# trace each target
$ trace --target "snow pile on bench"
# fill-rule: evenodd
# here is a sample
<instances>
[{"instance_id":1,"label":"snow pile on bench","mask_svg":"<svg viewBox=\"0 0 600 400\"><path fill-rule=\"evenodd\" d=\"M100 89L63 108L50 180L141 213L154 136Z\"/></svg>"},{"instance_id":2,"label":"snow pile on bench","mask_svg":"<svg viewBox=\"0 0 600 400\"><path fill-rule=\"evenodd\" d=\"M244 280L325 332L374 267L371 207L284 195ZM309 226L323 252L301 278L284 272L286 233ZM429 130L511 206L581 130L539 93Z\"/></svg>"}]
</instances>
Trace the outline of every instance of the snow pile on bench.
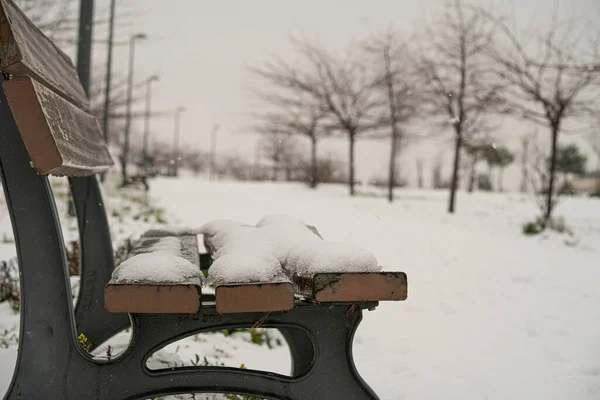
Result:
<instances>
[{"instance_id":1,"label":"snow pile on bench","mask_svg":"<svg viewBox=\"0 0 600 400\"><path fill-rule=\"evenodd\" d=\"M381 268L373 254L364 248L349 244L324 241L300 220L286 215L271 215L264 218L255 226L246 225L230 220L215 220L207 223L197 232L203 234L206 248L211 252L214 260L209 270L208 281L213 284L274 282L286 279L286 275L310 278L319 273L366 272L380 272Z\"/></svg>"},{"instance_id":2,"label":"snow pile on bench","mask_svg":"<svg viewBox=\"0 0 600 400\"><path fill-rule=\"evenodd\" d=\"M144 253L135 255L125 260L114 270L112 275L113 283L119 284L126 283L143 283L150 284L154 283L167 284L189 284L202 285L203 277L199 267L188 260L182 257L182 244L180 239L176 237L159 237L156 242L144 249Z\"/></svg>"}]
</instances>

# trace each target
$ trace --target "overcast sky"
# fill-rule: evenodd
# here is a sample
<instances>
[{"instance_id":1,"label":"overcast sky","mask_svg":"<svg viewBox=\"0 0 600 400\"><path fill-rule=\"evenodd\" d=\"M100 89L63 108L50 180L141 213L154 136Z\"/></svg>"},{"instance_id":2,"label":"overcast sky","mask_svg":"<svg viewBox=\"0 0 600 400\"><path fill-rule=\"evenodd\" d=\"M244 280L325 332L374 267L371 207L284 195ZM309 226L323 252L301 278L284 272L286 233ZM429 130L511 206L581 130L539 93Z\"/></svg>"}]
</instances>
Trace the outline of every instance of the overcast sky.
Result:
<instances>
[{"instance_id":1,"label":"overcast sky","mask_svg":"<svg viewBox=\"0 0 600 400\"><path fill-rule=\"evenodd\" d=\"M208 150L211 126L220 124L218 154L238 152L250 158L254 153L254 136L246 133L253 101L250 91L248 66L267 59L272 52L285 57L292 54L288 40L289 35L307 37L335 51L342 51L353 41L368 37L370 33L390 26L410 34L417 32L424 23L434 17L444 3L437 0L349 0L339 1L311 0L293 1L271 0L237 1L159 0L117 0L118 19L122 21L117 30L117 41L127 40L131 34L142 32L148 34L148 39L136 45L135 80L140 81L151 75L160 75L160 81L154 85L153 109L169 111L180 105L187 108L182 120L182 144ZM560 15L585 16L600 26L600 0L524 0L511 2L498 0L482 2L487 7L505 15L514 9L521 26L546 26L555 3L559 5ZM358 147L358 175L364 177L385 171L388 151L385 144L361 142ZM424 157L427 171L434 155L448 147L447 136L424 144L409 147L404 154L403 166L408 179L414 180L415 157ZM172 118L157 118L152 121L152 134L170 140L173 130ZM113 69L124 76L127 68L127 45L116 49ZM328 142L322 152L339 150L340 161L346 160L346 141ZM104 45L96 45L93 63L99 65L105 62ZM96 0L97 17L105 16L108 9L108 0ZM95 40L106 40L106 29L98 28L95 32ZM510 139L502 140L516 149L518 138L514 133ZM141 134L143 121L134 121L137 136ZM521 124L516 124L523 132L533 130ZM516 170L507 178L516 182ZM426 181L431 174L426 171Z\"/></svg>"}]
</instances>

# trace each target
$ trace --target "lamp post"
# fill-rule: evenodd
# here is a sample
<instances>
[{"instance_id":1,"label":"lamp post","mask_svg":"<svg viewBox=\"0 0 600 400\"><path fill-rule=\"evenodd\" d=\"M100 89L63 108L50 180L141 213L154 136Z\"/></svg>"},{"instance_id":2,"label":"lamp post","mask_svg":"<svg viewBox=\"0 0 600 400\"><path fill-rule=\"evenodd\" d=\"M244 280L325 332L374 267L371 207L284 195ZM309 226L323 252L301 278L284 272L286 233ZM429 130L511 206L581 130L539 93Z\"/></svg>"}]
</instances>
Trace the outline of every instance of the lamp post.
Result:
<instances>
[{"instance_id":1,"label":"lamp post","mask_svg":"<svg viewBox=\"0 0 600 400\"><path fill-rule=\"evenodd\" d=\"M145 39L146 35L142 33L139 33L131 36L130 41L129 69L128 78L126 108L125 131L125 137L123 151L121 159L122 169L122 184L124 187L127 183L127 166L129 154L130 131L131 119L131 106L133 86L134 58L135 44L136 40Z\"/></svg>"},{"instance_id":2,"label":"lamp post","mask_svg":"<svg viewBox=\"0 0 600 400\"><path fill-rule=\"evenodd\" d=\"M220 125L216 124L215 124L212 129L211 136L211 142L210 165L210 180L213 180L215 175L215 163L217 140L217 134L220 127Z\"/></svg>"},{"instance_id":3,"label":"lamp post","mask_svg":"<svg viewBox=\"0 0 600 400\"><path fill-rule=\"evenodd\" d=\"M80 14L78 34L77 59L76 69L85 93L89 99L91 70L92 43L93 29L94 0L80 0ZM68 216L76 216L76 211L71 192L69 192L68 207Z\"/></svg>"},{"instance_id":4,"label":"lamp post","mask_svg":"<svg viewBox=\"0 0 600 400\"><path fill-rule=\"evenodd\" d=\"M145 121L144 125L143 148L143 162L145 166L149 160L148 150L149 142L149 130L151 111L151 83L159 80L159 76L154 75L146 79L146 102Z\"/></svg>"},{"instance_id":5,"label":"lamp post","mask_svg":"<svg viewBox=\"0 0 600 400\"><path fill-rule=\"evenodd\" d=\"M179 142L180 118L181 112L185 111L185 107L176 107L175 114L174 136L173 155L173 171L172 175L176 177L178 174L178 166L179 156L178 152Z\"/></svg>"},{"instance_id":6,"label":"lamp post","mask_svg":"<svg viewBox=\"0 0 600 400\"><path fill-rule=\"evenodd\" d=\"M110 6L109 27L107 58L106 73L105 92L103 116L103 129L105 141L108 145L109 137L109 127L108 120L109 122L110 101L112 61L113 38L114 34L114 24L115 4L116 0L111 0Z\"/></svg>"}]
</instances>

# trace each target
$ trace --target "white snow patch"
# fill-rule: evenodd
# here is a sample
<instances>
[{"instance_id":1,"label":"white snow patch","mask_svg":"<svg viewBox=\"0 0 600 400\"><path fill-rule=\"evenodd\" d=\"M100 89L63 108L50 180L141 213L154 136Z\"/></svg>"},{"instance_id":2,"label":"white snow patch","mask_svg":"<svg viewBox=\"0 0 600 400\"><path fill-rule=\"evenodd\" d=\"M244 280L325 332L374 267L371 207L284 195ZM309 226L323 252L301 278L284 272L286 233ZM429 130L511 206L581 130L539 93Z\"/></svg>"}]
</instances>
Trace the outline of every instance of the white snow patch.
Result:
<instances>
[{"instance_id":1,"label":"white snow patch","mask_svg":"<svg viewBox=\"0 0 600 400\"><path fill-rule=\"evenodd\" d=\"M228 220L216 220L206 223L198 232L205 234L205 242L213 254L214 261L209 271L209 283L238 283L271 281L283 277L283 270L290 275L312 276L316 273L325 272L376 272L381 270L374 255L361 247L349 244L328 242L321 239L300 220L287 215L278 214L265 217L259 221L255 227Z\"/></svg>"},{"instance_id":2,"label":"white snow patch","mask_svg":"<svg viewBox=\"0 0 600 400\"><path fill-rule=\"evenodd\" d=\"M195 265L180 255L181 243L179 239L175 237L165 237L160 239L148 249L149 253L139 254L129 258L120 264L113 272L112 277L115 283L143 283L184 284L194 284L201 285L203 277L199 267Z\"/></svg>"},{"instance_id":3,"label":"white snow patch","mask_svg":"<svg viewBox=\"0 0 600 400\"><path fill-rule=\"evenodd\" d=\"M290 271L295 273L299 276L310 277L317 273L361 272L380 272L381 268L378 264L376 257L368 250L352 244L321 241L320 243L312 244L308 246L291 249L287 265Z\"/></svg>"}]
</instances>

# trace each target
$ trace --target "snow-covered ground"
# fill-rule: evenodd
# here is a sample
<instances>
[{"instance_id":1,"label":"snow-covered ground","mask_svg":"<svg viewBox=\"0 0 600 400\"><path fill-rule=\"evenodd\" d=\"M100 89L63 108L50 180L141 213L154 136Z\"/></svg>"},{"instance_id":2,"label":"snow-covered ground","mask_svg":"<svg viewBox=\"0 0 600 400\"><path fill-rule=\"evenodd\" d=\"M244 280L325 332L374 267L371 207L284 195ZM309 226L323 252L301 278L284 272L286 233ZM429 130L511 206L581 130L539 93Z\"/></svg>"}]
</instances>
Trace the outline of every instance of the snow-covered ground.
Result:
<instances>
[{"instance_id":1,"label":"snow-covered ground","mask_svg":"<svg viewBox=\"0 0 600 400\"><path fill-rule=\"evenodd\" d=\"M196 227L211 219L228 218L253 224L267 214L280 213L289 214L317 227L325 239L358 244L372 251L386 270L401 270L409 275L409 296L406 302L381 304L375 311L367 312L355 338L354 352L357 369L382 399L598 399L600 395L600 201L581 198L564 199L556 213L564 217L575 236L561 235L553 232L531 237L521 234L521 225L537 214L530 197L517 194L459 193L457 215L445 214L447 193L423 190L398 190L396 202L390 205L375 191L370 190L364 195L349 199L344 186L322 186L316 192L295 184L211 182L186 178L156 180L151 183L151 197L157 206L167 210L165 216L169 224ZM285 373L289 371L289 356L284 346L275 345L273 349L249 343L249 335L235 333L233 339L220 334L205 334L176 343L156 356L153 361L161 365L175 362L202 363L206 354L208 362L265 369ZM15 346L0 350L0 363L8 366L2 368L0 384L5 388L10 378L10 366L15 356ZM0 327L5 328L16 319L4 302L0 307ZM131 230L139 234L142 226L121 231L121 237Z\"/></svg>"}]
</instances>

